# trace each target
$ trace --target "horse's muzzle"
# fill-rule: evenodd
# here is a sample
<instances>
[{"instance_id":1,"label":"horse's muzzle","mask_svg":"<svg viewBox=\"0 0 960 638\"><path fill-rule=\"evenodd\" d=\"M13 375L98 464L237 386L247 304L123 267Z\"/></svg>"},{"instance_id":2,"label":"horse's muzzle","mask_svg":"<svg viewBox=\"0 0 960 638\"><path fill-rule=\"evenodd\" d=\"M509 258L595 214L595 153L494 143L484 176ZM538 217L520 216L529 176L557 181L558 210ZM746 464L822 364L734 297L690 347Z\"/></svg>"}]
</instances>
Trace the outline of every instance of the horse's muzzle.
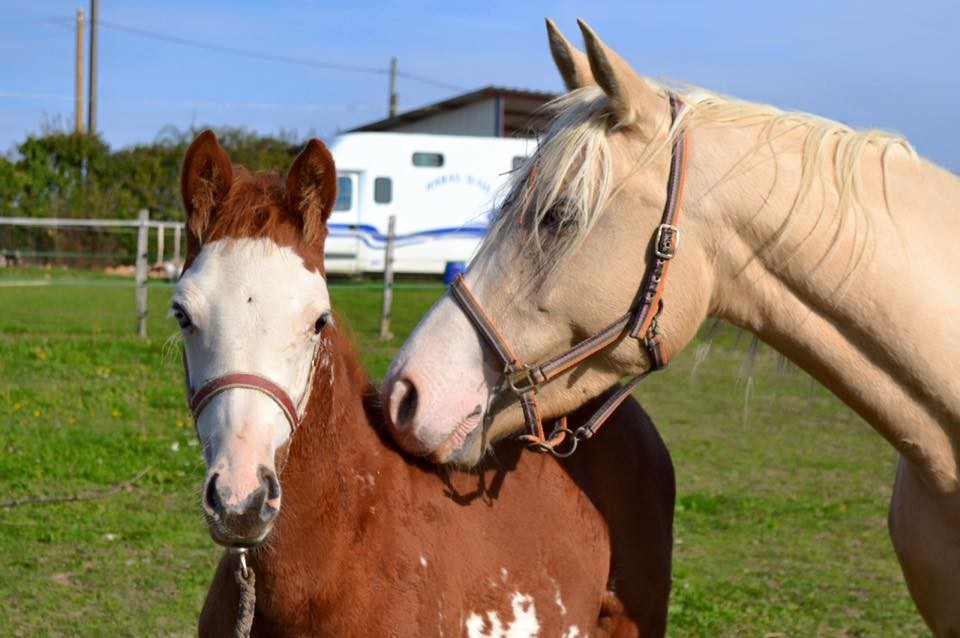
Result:
<instances>
[{"instance_id":1,"label":"horse's muzzle","mask_svg":"<svg viewBox=\"0 0 960 638\"><path fill-rule=\"evenodd\" d=\"M219 484L219 473L213 473L207 479L203 489L201 501L212 539L219 544L231 547L248 547L257 545L265 539L272 527L278 513L281 493L280 484L274 471L262 465L258 468L259 486L241 501L231 498L230 488Z\"/></svg>"}]
</instances>

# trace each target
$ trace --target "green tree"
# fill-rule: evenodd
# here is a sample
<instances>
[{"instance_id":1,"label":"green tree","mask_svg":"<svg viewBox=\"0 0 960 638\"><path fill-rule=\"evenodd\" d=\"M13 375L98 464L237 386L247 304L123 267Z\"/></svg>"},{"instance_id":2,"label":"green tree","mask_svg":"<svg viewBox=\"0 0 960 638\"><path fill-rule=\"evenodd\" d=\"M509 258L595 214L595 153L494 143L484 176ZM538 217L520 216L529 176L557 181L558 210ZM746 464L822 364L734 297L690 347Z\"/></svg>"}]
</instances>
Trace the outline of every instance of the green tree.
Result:
<instances>
[{"instance_id":1,"label":"green tree","mask_svg":"<svg viewBox=\"0 0 960 638\"><path fill-rule=\"evenodd\" d=\"M16 149L19 157L16 164L21 179L19 196L15 197L21 215L39 217L79 217L89 215L88 204L98 185L96 179L87 179L91 175L96 175L104 171L110 158L109 148L99 137L74 133L52 133L42 136L31 136Z\"/></svg>"},{"instance_id":2,"label":"green tree","mask_svg":"<svg viewBox=\"0 0 960 638\"><path fill-rule=\"evenodd\" d=\"M241 127L206 127L183 129L170 126L164 128L153 142L112 151L100 137L47 129L42 135L31 135L17 147L13 158L0 158L0 215L37 217L131 219L143 208L148 209L153 220L183 220L179 190L179 172L186 147L204 128L213 128L234 162L253 170L285 170L302 146L294 134L282 131L278 136L265 136ZM132 235L109 230L66 233L42 228L8 229L0 237L0 248L11 248L38 255L93 254L112 257L113 261L128 261L134 252Z\"/></svg>"}]
</instances>

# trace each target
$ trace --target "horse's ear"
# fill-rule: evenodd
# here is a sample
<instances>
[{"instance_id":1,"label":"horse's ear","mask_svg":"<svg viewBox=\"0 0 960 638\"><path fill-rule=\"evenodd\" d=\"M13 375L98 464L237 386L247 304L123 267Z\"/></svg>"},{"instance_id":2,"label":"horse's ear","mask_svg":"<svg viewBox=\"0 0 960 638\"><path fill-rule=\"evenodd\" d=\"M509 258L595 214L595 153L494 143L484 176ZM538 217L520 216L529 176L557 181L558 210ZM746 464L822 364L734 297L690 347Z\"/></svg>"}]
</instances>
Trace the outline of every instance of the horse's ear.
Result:
<instances>
[{"instance_id":1,"label":"horse's ear","mask_svg":"<svg viewBox=\"0 0 960 638\"><path fill-rule=\"evenodd\" d=\"M181 174L181 193L187 217L187 229L200 243L207 227L214 213L228 193L233 180L233 169L229 158L211 130L206 130L197 137L186 151Z\"/></svg>"},{"instance_id":2,"label":"horse's ear","mask_svg":"<svg viewBox=\"0 0 960 638\"><path fill-rule=\"evenodd\" d=\"M305 241L311 243L322 239L324 227L335 203L337 183L336 169L332 155L325 145L319 139L311 139L292 163L286 179L286 195L290 209L302 216L302 227Z\"/></svg>"},{"instance_id":3,"label":"horse's ear","mask_svg":"<svg viewBox=\"0 0 960 638\"><path fill-rule=\"evenodd\" d=\"M648 139L652 139L658 131L662 113L664 113L663 101L656 91L642 78L616 53L604 44L592 29L583 20L577 19L585 41L588 60L593 76L608 97L618 126L631 126L640 130Z\"/></svg>"},{"instance_id":4,"label":"horse's ear","mask_svg":"<svg viewBox=\"0 0 960 638\"><path fill-rule=\"evenodd\" d=\"M587 57L570 43L560 31L551 19L546 18L546 24L550 49L553 58L568 92L595 83Z\"/></svg>"}]
</instances>

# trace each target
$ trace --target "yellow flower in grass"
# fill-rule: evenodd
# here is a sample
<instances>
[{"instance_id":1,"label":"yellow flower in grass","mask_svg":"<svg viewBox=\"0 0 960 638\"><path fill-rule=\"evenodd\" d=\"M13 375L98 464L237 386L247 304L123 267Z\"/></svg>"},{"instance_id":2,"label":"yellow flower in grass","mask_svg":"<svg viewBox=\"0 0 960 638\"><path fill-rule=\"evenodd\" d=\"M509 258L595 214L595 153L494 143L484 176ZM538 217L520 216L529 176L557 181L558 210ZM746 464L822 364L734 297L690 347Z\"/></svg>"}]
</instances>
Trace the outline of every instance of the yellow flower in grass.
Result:
<instances>
[{"instance_id":1,"label":"yellow flower in grass","mask_svg":"<svg viewBox=\"0 0 960 638\"><path fill-rule=\"evenodd\" d=\"M39 409L35 409L33 412L33 416L35 417L39 417L41 416L41 412Z\"/></svg>"},{"instance_id":2,"label":"yellow flower in grass","mask_svg":"<svg viewBox=\"0 0 960 638\"><path fill-rule=\"evenodd\" d=\"M116 418L120 416L121 414L119 410L115 409L114 408L111 412L111 416L114 418Z\"/></svg>"},{"instance_id":3,"label":"yellow flower in grass","mask_svg":"<svg viewBox=\"0 0 960 638\"><path fill-rule=\"evenodd\" d=\"M185 426L185 421L182 419L177 419L176 422L176 427L179 429L183 429Z\"/></svg>"},{"instance_id":4,"label":"yellow flower in grass","mask_svg":"<svg viewBox=\"0 0 960 638\"><path fill-rule=\"evenodd\" d=\"M16 402L13 406L13 410L14 412L18 412L22 407L21 403L20 402Z\"/></svg>"},{"instance_id":5,"label":"yellow flower in grass","mask_svg":"<svg viewBox=\"0 0 960 638\"><path fill-rule=\"evenodd\" d=\"M73 416L68 416L66 420L68 424L72 425L76 423L76 418Z\"/></svg>"}]
</instances>

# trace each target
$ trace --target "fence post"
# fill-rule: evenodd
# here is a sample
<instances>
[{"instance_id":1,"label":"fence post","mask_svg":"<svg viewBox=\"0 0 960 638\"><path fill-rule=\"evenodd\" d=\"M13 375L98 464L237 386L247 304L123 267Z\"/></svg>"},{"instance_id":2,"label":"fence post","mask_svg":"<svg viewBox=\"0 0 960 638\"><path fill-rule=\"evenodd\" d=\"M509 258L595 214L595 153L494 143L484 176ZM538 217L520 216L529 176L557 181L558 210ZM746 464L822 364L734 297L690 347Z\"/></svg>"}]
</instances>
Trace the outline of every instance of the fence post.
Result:
<instances>
[{"instance_id":1,"label":"fence post","mask_svg":"<svg viewBox=\"0 0 960 638\"><path fill-rule=\"evenodd\" d=\"M165 227L162 223L157 226L157 253L156 264L159 265L163 263L165 250L164 244L165 236Z\"/></svg>"},{"instance_id":2,"label":"fence post","mask_svg":"<svg viewBox=\"0 0 960 638\"><path fill-rule=\"evenodd\" d=\"M138 325L138 333L141 338L147 338L147 295L148 253L149 210L142 208L139 212L139 223L137 239L135 282L135 291Z\"/></svg>"},{"instance_id":3,"label":"fence post","mask_svg":"<svg viewBox=\"0 0 960 638\"><path fill-rule=\"evenodd\" d=\"M396 215L390 215L388 223L388 228L384 262L384 278L383 297L380 324L380 340L388 340L393 337L390 328L392 309L393 275L393 258L395 238L395 231Z\"/></svg>"},{"instance_id":4,"label":"fence post","mask_svg":"<svg viewBox=\"0 0 960 638\"><path fill-rule=\"evenodd\" d=\"M181 251L181 230L182 226L179 223L174 226L173 244L173 260L175 265L179 268L180 264L182 263L180 249Z\"/></svg>"}]
</instances>

